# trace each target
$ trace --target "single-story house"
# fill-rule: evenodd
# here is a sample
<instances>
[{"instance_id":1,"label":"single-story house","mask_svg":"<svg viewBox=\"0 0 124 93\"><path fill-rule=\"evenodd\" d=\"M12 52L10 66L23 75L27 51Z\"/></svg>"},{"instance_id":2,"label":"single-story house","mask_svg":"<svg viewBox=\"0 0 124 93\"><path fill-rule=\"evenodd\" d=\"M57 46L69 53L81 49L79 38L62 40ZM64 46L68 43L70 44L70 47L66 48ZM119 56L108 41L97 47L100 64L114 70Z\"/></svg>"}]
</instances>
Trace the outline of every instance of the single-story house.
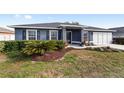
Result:
<instances>
[{"instance_id":1,"label":"single-story house","mask_svg":"<svg viewBox=\"0 0 124 93\"><path fill-rule=\"evenodd\" d=\"M78 24L66 23L53 22L55 23L46 23L32 24L16 25L12 25L8 27L15 28L15 40L62 40L71 44L81 44L83 42L91 42L95 44L108 44L112 43L112 32L116 30L112 30L101 28L95 27L82 25Z\"/></svg>"},{"instance_id":2,"label":"single-story house","mask_svg":"<svg viewBox=\"0 0 124 93\"><path fill-rule=\"evenodd\" d=\"M116 32L113 32L113 38L124 38L124 27L114 27L116 28L111 28L108 30L116 30Z\"/></svg>"},{"instance_id":3,"label":"single-story house","mask_svg":"<svg viewBox=\"0 0 124 93\"><path fill-rule=\"evenodd\" d=\"M14 31L1 27L0 28L0 41L15 40L14 36L15 37Z\"/></svg>"}]
</instances>

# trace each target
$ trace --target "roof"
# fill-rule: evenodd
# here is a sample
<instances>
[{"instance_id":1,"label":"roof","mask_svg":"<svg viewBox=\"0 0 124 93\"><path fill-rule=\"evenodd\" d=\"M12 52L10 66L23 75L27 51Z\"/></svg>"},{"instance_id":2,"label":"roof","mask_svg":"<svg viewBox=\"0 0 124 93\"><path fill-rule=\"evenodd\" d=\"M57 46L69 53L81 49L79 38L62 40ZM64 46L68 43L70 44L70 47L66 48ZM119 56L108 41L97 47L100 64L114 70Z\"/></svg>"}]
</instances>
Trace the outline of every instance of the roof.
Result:
<instances>
[{"instance_id":1,"label":"roof","mask_svg":"<svg viewBox=\"0 0 124 93\"><path fill-rule=\"evenodd\" d=\"M62 23L58 22L55 22L51 23L43 23L29 24L16 25L12 25L8 27L17 28L21 28L19 27L24 28L38 28L51 29L61 29L58 27L64 26L77 27L83 27L80 25L78 25L70 23Z\"/></svg>"},{"instance_id":2,"label":"roof","mask_svg":"<svg viewBox=\"0 0 124 93\"><path fill-rule=\"evenodd\" d=\"M84 27L86 29L96 29L103 30L107 30L107 29L96 27L90 26Z\"/></svg>"},{"instance_id":3,"label":"roof","mask_svg":"<svg viewBox=\"0 0 124 93\"><path fill-rule=\"evenodd\" d=\"M108 28L111 30L115 30L120 32L124 32L124 27L116 27L114 28Z\"/></svg>"},{"instance_id":4,"label":"roof","mask_svg":"<svg viewBox=\"0 0 124 93\"><path fill-rule=\"evenodd\" d=\"M55 22L51 23L42 23L30 24L17 25L14 26L28 26L41 27L56 27L56 28L60 26L61 25L73 25L75 24L67 23L62 23L58 22Z\"/></svg>"},{"instance_id":5,"label":"roof","mask_svg":"<svg viewBox=\"0 0 124 93\"><path fill-rule=\"evenodd\" d=\"M7 29L3 27L0 27L0 33L14 33L14 31Z\"/></svg>"},{"instance_id":6,"label":"roof","mask_svg":"<svg viewBox=\"0 0 124 93\"><path fill-rule=\"evenodd\" d=\"M58 22L55 22L51 23L43 23L29 24L16 25L12 25L8 27L17 28L37 28L41 29L39 28L48 29L62 29L59 27L72 27L81 28L85 30L96 31L112 31L114 30L110 30L102 28L90 26L83 25L71 23L66 22L64 23Z\"/></svg>"}]
</instances>

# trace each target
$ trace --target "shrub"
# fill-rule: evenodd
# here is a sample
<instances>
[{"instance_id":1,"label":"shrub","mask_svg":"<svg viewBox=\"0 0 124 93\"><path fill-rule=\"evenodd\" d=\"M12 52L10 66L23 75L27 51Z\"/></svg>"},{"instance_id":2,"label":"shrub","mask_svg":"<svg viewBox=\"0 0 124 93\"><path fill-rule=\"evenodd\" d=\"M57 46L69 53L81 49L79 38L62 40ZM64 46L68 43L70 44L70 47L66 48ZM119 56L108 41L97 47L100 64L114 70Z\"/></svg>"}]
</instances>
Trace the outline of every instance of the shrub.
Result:
<instances>
[{"instance_id":1,"label":"shrub","mask_svg":"<svg viewBox=\"0 0 124 93\"><path fill-rule=\"evenodd\" d=\"M25 45L25 42L28 42L26 41L4 41L4 45L5 43L4 48L4 50L3 48L4 52L18 51L21 51L23 47L24 49Z\"/></svg>"},{"instance_id":2,"label":"shrub","mask_svg":"<svg viewBox=\"0 0 124 93\"><path fill-rule=\"evenodd\" d=\"M62 41L52 40L48 40L42 41L44 40L40 41L42 40L33 40L29 41L4 41L3 47L2 48L5 53L8 53L14 51L19 51L24 53L28 55L41 55L48 51L52 51L57 49L61 49L64 48L64 42ZM2 47L2 42L1 45Z\"/></svg>"},{"instance_id":3,"label":"shrub","mask_svg":"<svg viewBox=\"0 0 124 93\"><path fill-rule=\"evenodd\" d=\"M29 57L23 53L19 51L10 51L12 52L7 52L6 54L9 59L13 61L18 61L25 60Z\"/></svg>"},{"instance_id":4,"label":"shrub","mask_svg":"<svg viewBox=\"0 0 124 93\"><path fill-rule=\"evenodd\" d=\"M113 41L114 44L120 44L124 45L124 38L114 38Z\"/></svg>"},{"instance_id":5,"label":"shrub","mask_svg":"<svg viewBox=\"0 0 124 93\"><path fill-rule=\"evenodd\" d=\"M3 44L5 43L1 41L0 44L0 52L3 52L5 44Z\"/></svg>"},{"instance_id":6,"label":"shrub","mask_svg":"<svg viewBox=\"0 0 124 93\"><path fill-rule=\"evenodd\" d=\"M4 44L5 42L4 51L7 52L13 51L17 50L17 45L18 47L17 42L13 41L5 41Z\"/></svg>"},{"instance_id":7,"label":"shrub","mask_svg":"<svg viewBox=\"0 0 124 93\"><path fill-rule=\"evenodd\" d=\"M64 47L64 43L61 41L49 40L51 41L29 41L24 44L26 45L24 49L23 47L23 53L27 54L28 55L42 55L49 51L53 51L57 49L62 49Z\"/></svg>"},{"instance_id":8,"label":"shrub","mask_svg":"<svg viewBox=\"0 0 124 93\"><path fill-rule=\"evenodd\" d=\"M55 50L57 49L56 45L57 47L57 41L53 40L49 41L46 41L42 42L42 47L44 51L45 49L45 52Z\"/></svg>"},{"instance_id":9,"label":"shrub","mask_svg":"<svg viewBox=\"0 0 124 93\"><path fill-rule=\"evenodd\" d=\"M24 53L28 55L38 54L36 55L44 54L45 50L44 52L42 42L37 42L29 41L31 42L26 42L26 47L22 49L24 50L22 50L23 52Z\"/></svg>"},{"instance_id":10,"label":"shrub","mask_svg":"<svg viewBox=\"0 0 124 93\"><path fill-rule=\"evenodd\" d=\"M59 49L63 49L65 46L65 45L64 41L60 40L62 41L56 41L57 45L56 47Z\"/></svg>"}]
</instances>

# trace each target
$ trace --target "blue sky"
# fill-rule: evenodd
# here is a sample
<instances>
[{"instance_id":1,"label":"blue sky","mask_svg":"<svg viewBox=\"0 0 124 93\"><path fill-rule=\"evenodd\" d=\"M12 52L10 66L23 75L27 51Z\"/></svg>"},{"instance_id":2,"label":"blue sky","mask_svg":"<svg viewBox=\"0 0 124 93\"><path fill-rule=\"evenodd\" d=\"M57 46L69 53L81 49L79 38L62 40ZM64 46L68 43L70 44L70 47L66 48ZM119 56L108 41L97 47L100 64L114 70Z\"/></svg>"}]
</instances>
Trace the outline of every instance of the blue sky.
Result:
<instances>
[{"instance_id":1,"label":"blue sky","mask_svg":"<svg viewBox=\"0 0 124 93\"><path fill-rule=\"evenodd\" d=\"M68 22L77 21L81 24L84 25L86 25L100 27L107 28L111 27L115 27L124 26L124 14L0 14L0 26L12 25L19 24L37 23L52 22L63 22L70 21Z\"/></svg>"}]
</instances>

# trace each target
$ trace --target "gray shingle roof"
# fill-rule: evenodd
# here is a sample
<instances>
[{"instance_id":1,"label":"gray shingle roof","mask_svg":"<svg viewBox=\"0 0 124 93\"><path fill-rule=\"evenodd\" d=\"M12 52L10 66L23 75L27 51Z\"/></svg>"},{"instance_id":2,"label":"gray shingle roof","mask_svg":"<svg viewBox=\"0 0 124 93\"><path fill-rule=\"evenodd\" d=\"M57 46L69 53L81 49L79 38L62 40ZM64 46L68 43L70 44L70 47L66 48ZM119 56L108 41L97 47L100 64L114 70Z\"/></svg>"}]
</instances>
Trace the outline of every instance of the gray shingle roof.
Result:
<instances>
[{"instance_id":1,"label":"gray shingle roof","mask_svg":"<svg viewBox=\"0 0 124 93\"><path fill-rule=\"evenodd\" d=\"M107 29L96 27L90 26L84 27L86 29L92 29L103 30L107 30Z\"/></svg>"},{"instance_id":2,"label":"gray shingle roof","mask_svg":"<svg viewBox=\"0 0 124 93\"><path fill-rule=\"evenodd\" d=\"M39 23L33 24L29 24L15 25L11 25L14 26L23 26L36 27L52 27L57 28L61 26L62 25L66 25L75 26L73 25L77 26L80 26L87 29L98 29L105 30L105 29L97 27L88 26L77 24L69 23L65 22L65 23L58 22L54 22L52 23Z\"/></svg>"},{"instance_id":3,"label":"gray shingle roof","mask_svg":"<svg viewBox=\"0 0 124 93\"><path fill-rule=\"evenodd\" d=\"M3 32L14 33L14 31L7 29L3 27L0 27L0 32Z\"/></svg>"},{"instance_id":4,"label":"gray shingle roof","mask_svg":"<svg viewBox=\"0 0 124 93\"><path fill-rule=\"evenodd\" d=\"M58 22L55 22L51 23L40 23L32 24L28 24L16 25L13 26L25 26L38 27L55 27L56 28L60 26L61 25L73 25L75 24L67 23L62 23Z\"/></svg>"},{"instance_id":5,"label":"gray shingle roof","mask_svg":"<svg viewBox=\"0 0 124 93\"><path fill-rule=\"evenodd\" d=\"M26 28L46 28L53 29L57 29L62 26L73 27L77 27L85 29L91 30L95 31L94 30L101 31L105 30L103 31L110 31L110 30L102 28L90 26L83 25L70 23L66 22L64 23L58 22L54 22L52 23L43 23L29 24L16 25L8 26L10 27L17 28L21 27Z\"/></svg>"},{"instance_id":6,"label":"gray shingle roof","mask_svg":"<svg viewBox=\"0 0 124 93\"><path fill-rule=\"evenodd\" d=\"M109 28L109 30L115 30L120 32L124 32L124 27L116 27L114 28Z\"/></svg>"}]
</instances>

